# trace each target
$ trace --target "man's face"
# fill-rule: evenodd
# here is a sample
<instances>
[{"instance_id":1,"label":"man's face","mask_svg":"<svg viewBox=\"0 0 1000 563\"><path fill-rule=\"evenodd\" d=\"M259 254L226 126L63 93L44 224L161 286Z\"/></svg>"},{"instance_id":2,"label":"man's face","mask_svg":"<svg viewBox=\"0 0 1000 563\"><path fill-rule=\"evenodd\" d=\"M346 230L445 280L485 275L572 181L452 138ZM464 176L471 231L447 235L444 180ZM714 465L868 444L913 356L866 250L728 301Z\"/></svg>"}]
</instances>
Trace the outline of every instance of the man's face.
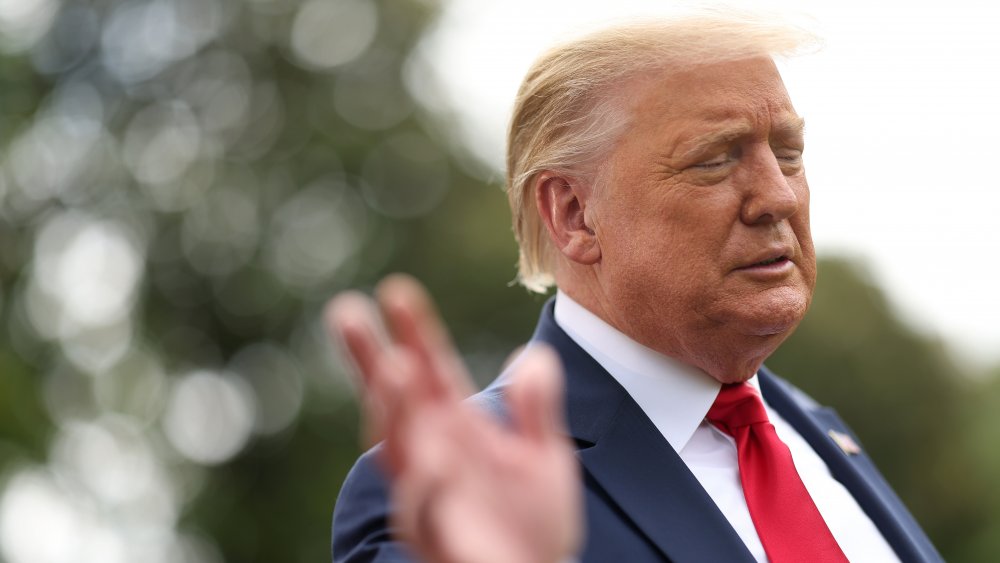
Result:
<instances>
[{"instance_id":1,"label":"man's face","mask_svg":"<svg viewBox=\"0 0 1000 563\"><path fill-rule=\"evenodd\" d=\"M794 110L777 71L770 59L762 58L706 65L684 72L663 72L624 86L623 99L629 100L633 123L610 156L608 182L593 196L586 213L602 250L596 273L608 321L643 344L698 366L722 381L744 379L795 328L809 306L815 281L815 259L809 224L809 193L802 162L803 141L802 122ZM725 357L727 353L754 358L736 361Z\"/></svg>"}]
</instances>

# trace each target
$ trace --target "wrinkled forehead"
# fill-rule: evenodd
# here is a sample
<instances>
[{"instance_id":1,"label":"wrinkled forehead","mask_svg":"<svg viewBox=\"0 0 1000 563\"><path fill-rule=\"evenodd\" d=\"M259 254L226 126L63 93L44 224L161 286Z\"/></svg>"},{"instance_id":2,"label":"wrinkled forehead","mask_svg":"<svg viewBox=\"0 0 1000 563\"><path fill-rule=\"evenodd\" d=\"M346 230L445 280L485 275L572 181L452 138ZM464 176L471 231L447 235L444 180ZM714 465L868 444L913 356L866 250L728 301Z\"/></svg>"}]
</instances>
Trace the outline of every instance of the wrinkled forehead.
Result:
<instances>
[{"instance_id":1,"label":"wrinkled forehead","mask_svg":"<svg viewBox=\"0 0 1000 563\"><path fill-rule=\"evenodd\" d=\"M682 165L693 156L711 148L725 146L742 139L768 142L775 145L803 147L804 122L795 111L775 65L769 57L756 57L694 66L680 70L668 68L646 73L630 84L623 84L617 95L625 107L621 131L601 168L608 174L620 166L647 166L653 162Z\"/></svg>"},{"instance_id":2,"label":"wrinkled forehead","mask_svg":"<svg viewBox=\"0 0 1000 563\"><path fill-rule=\"evenodd\" d=\"M645 72L623 85L618 93L635 125L657 120L702 118L710 120L718 119L761 118L765 114L786 119L788 114L795 115L795 110L774 61L767 55L700 65L694 64L679 67L669 66Z\"/></svg>"}]
</instances>

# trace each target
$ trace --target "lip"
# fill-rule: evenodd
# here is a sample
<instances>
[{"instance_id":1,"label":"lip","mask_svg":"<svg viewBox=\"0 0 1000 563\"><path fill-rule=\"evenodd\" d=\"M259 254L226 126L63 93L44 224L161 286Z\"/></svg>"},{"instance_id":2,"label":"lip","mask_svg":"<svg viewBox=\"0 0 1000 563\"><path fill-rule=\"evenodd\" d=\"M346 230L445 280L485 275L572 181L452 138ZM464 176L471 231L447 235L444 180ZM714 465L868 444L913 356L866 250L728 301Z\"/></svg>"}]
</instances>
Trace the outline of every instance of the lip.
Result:
<instances>
[{"instance_id":1,"label":"lip","mask_svg":"<svg viewBox=\"0 0 1000 563\"><path fill-rule=\"evenodd\" d=\"M778 247L772 247L754 256L733 270L737 271L779 271L792 266L793 250L787 246L782 246Z\"/></svg>"}]
</instances>

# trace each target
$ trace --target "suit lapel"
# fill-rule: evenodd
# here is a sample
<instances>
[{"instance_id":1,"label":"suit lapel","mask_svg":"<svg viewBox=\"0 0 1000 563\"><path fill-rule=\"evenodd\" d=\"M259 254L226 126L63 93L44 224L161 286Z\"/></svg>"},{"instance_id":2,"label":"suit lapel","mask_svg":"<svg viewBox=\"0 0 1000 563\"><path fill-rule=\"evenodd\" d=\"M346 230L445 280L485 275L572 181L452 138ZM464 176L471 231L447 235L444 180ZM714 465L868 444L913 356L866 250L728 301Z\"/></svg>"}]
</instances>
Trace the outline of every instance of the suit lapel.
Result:
<instances>
[{"instance_id":1,"label":"suit lapel","mask_svg":"<svg viewBox=\"0 0 1000 563\"><path fill-rule=\"evenodd\" d=\"M754 561L742 541L694 476L630 398L606 432L595 445L579 452L582 464L593 478L643 532L671 561Z\"/></svg>"},{"instance_id":2,"label":"suit lapel","mask_svg":"<svg viewBox=\"0 0 1000 563\"><path fill-rule=\"evenodd\" d=\"M849 437L857 444L857 439L832 409L819 406L795 388L770 373L765 367L759 373L762 392L767 401L807 442L826 464L832 474L852 495L902 561L930 562L942 560L929 540L864 452L852 453L837 443L830 435L830 430Z\"/></svg>"},{"instance_id":3,"label":"suit lapel","mask_svg":"<svg viewBox=\"0 0 1000 563\"><path fill-rule=\"evenodd\" d=\"M740 538L691 472L630 396L601 366L574 343L554 322L549 302L533 340L547 342L560 353L567 376L567 416L570 432L582 448L578 453L584 468L643 533L670 561L754 561Z\"/></svg>"}]
</instances>

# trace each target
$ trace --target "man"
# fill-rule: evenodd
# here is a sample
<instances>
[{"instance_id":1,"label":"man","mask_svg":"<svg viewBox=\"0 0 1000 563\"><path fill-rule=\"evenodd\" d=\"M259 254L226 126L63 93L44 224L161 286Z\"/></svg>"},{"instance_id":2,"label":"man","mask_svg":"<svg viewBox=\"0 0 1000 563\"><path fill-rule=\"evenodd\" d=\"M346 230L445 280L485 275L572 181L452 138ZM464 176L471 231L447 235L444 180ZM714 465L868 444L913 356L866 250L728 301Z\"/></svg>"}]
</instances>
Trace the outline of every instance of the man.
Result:
<instances>
[{"instance_id":1,"label":"man","mask_svg":"<svg viewBox=\"0 0 1000 563\"><path fill-rule=\"evenodd\" d=\"M557 561L568 556L584 561L938 561L939 555L836 416L763 368L762 363L796 327L810 305L816 272L809 222L809 192L803 167L803 121L794 110L771 57L792 53L809 39L801 32L755 20L697 17L607 29L550 51L531 68L517 98L508 143L508 189L521 256L519 280L530 289L559 288L555 300L547 304L528 350L489 388L463 404L465 375L425 297L413 281L394 277L379 287L378 298L393 339L380 335L380 321L364 297L353 293L334 300L328 316L332 330L344 341L368 388L368 418L387 441L361 459L345 483L333 517L335 561L396 561L413 554L429 561ZM560 387L557 364L541 346L554 348L565 371L565 392ZM575 468L561 432L570 435L580 469ZM581 479L586 528L578 521ZM395 481L387 493L381 471ZM409 541L409 553L394 541Z\"/></svg>"}]
</instances>

